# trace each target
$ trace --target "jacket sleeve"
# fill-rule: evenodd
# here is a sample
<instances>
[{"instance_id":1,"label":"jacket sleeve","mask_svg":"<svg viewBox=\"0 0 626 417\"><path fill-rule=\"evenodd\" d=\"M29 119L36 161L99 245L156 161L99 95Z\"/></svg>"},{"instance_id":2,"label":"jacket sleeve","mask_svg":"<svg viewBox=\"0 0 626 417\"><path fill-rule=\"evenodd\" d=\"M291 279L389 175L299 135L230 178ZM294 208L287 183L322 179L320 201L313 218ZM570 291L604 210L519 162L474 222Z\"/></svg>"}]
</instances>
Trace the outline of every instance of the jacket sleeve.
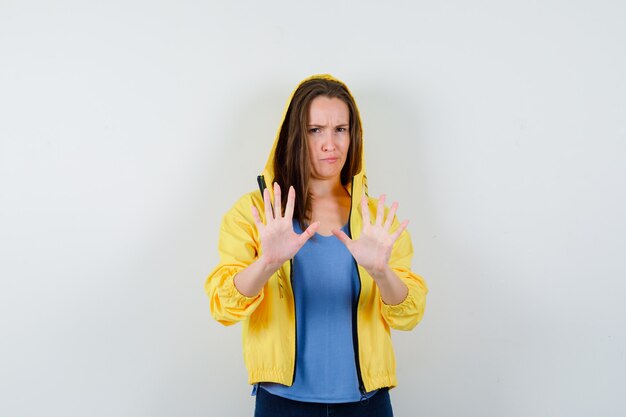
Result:
<instances>
[{"instance_id":1,"label":"jacket sleeve","mask_svg":"<svg viewBox=\"0 0 626 417\"><path fill-rule=\"evenodd\" d=\"M250 215L252 200L249 195L241 198L224 217L221 224L218 243L219 263L209 275L205 284L205 290L210 300L210 308L212 316L223 325L232 325L249 317L263 300L264 296L264 290L254 297L248 297L240 293L234 285L234 276L251 264L257 259L260 246L256 229Z\"/></svg>"},{"instance_id":2,"label":"jacket sleeve","mask_svg":"<svg viewBox=\"0 0 626 417\"><path fill-rule=\"evenodd\" d=\"M396 305L389 305L384 303L381 296L380 300L382 316L389 325L391 327L398 330L411 330L420 322L424 314L426 297L428 290L427 286L422 277L414 273L411 269L411 264L413 253L413 249L411 239L409 233L405 230L399 237L395 243L392 252L390 262L390 267L406 285L408 288L408 295L402 302ZM395 218L393 230L399 225Z\"/></svg>"}]
</instances>

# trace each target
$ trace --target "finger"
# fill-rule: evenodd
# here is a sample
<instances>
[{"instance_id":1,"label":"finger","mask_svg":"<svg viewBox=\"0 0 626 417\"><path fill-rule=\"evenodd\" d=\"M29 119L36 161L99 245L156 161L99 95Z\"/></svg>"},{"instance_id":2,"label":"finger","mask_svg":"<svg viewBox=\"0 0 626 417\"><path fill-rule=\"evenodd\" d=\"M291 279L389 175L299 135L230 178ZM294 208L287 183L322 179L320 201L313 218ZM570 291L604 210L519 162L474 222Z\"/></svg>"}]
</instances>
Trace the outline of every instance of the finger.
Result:
<instances>
[{"instance_id":1,"label":"finger","mask_svg":"<svg viewBox=\"0 0 626 417\"><path fill-rule=\"evenodd\" d=\"M370 225L370 220L368 204L367 197L363 194L361 201L362 216L363 220L363 225Z\"/></svg>"},{"instance_id":2,"label":"finger","mask_svg":"<svg viewBox=\"0 0 626 417\"><path fill-rule=\"evenodd\" d=\"M252 208L252 215L254 219L254 221L257 227L264 225L260 218L259 213L257 208L253 205Z\"/></svg>"},{"instance_id":3,"label":"finger","mask_svg":"<svg viewBox=\"0 0 626 417\"><path fill-rule=\"evenodd\" d=\"M378 204L375 222L376 227L377 226L382 226L383 219L384 215L384 204L386 196L382 194L379 199Z\"/></svg>"},{"instance_id":4,"label":"finger","mask_svg":"<svg viewBox=\"0 0 626 417\"><path fill-rule=\"evenodd\" d=\"M396 243L395 242L401 234L406 228L409 222L409 220L404 220L406 221L403 221L396 231L391 235L392 242Z\"/></svg>"},{"instance_id":5,"label":"finger","mask_svg":"<svg viewBox=\"0 0 626 417\"><path fill-rule=\"evenodd\" d=\"M294 218L293 217L294 208L295 204L295 190L293 186L290 186L288 192L288 196L285 211L285 218L290 219Z\"/></svg>"},{"instance_id":6,"label":"finger","mask_svg":"<svg viewBox=\"0 0 626 417\"><path fill-rule=\"evenodd\" d=\"M265 188L263 193L264 203L264 209L266 220L269 223L272 219L273 221L272 207L270 199L270 193L268 188Z\"/></svg>"},{"instance_id":7,"label":"finger","mask_svg":"<svg viewBox=\"0 0 626 417\"><path fill-rule=\"evenodd\" d=\"M274 184L274 218L281 218L282 216L282 204L281 189L278 183L276 181Z\"/></svg>"},{"instance_id":8,"label":"finger","mask_svg":"<svg viewBox=\"0 0 626 417\"><path fill-rule=\"evenodd\" d=\"M391 226L396 212L398 207L398 202L394 202L391 207L388 213L387 212L387 217L385 221L384 228L384 229L388 231L389 230Z\"/></svg>"},{"instance_id":9,"label":"finger","mask_svg":"<svg viewBox=\"0 0 626 417\"><path fill-rule=\"evenodd\" d=\"M301 234L299 236L299 242L300 246L302 246L313 236L314 236L318 228L320 223L318 221L309 225L305 231Z\"/></svg>"},{"instance_id":10,"label":"finger","mask_svg":"<svg viewBox=\"0 0 626 417\"><path fill-rule=\"evenodd\" d=\"M334 236L336 236L347 248L352 242L352 240L346 233L339 229L333 229L332 232Z\"/></svg>"}]
</instances>

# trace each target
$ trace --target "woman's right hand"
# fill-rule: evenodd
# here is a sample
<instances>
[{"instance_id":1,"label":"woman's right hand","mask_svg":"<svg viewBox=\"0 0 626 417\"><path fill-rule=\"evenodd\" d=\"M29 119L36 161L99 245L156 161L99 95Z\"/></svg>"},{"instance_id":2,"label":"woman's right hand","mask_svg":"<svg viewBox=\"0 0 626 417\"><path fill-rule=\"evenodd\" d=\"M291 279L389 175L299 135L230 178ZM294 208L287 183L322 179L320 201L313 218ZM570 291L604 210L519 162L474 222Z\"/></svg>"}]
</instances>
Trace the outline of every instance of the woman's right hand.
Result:
<instances>
[{"instance_id":1,"label":"woman's right hand","mask_svg":"<svg viewBox=\"0 0 626 417\"><path fill-rule=\"evenodd\" d=\"M265 225L261 220L257 208L252 206L252 214L259 232L262 250L261 256L259 260L272 270L277 270L285 262L294 257L299 250L315 233L319 226L319 222L314 222L301 234L295 233L293 229L293 214L295 202L295 191L293 187L289 187L287 202L284 215L282 213L282 207L281 190L279 184L274 182L274 207L272 212L269 189L266 188L263 193L265 220Z\"/></svg>"}]
</instances>

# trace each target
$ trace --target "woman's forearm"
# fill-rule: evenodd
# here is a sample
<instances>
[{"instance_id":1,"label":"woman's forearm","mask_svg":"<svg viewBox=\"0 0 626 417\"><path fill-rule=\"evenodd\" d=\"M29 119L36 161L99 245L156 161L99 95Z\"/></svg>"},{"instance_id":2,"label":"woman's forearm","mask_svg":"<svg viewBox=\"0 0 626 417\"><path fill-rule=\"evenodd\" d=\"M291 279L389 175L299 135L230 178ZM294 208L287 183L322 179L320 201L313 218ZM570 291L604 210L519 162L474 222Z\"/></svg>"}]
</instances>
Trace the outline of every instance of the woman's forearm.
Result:
<instances>
[{"instance_id":1,"label":"woman's forearm","mask_svg":"<svg viewBox=\"0 0 626 417\"><path fill-rule=\"evenodd\" d=\"M371 276L375 281L380 291L383 302L388 305L396 305L405 300L408 294L408 288L404 282L396 275L389 266L382 271Z\"/></svg>"},{"instance_id":2,"label":"woman's forearm","mask_svg":"<svg viewBox=\"0 0 626 417\"><path fill-rule=\"evenodd\" d=\"M261 290L270 277L282 266L268 263L262 255L253 263L243 270L237 273L234 278L234 284L237 290L243 295L249 297L254 297L259 294Z\"/></svg>"}]
</instances>

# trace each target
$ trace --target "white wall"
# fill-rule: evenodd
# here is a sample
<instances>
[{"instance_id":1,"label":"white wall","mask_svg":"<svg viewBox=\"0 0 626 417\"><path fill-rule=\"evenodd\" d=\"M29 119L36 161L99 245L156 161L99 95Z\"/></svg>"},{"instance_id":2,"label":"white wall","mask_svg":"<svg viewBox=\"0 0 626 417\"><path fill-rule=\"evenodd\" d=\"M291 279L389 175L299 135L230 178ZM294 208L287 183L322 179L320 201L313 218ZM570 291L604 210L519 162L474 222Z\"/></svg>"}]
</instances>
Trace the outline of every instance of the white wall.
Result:
<instances>
[{"instance_id":1,"label":"white wall","mask_svg":"<svg viewBox=\"0 0 626 417\"><path fill-rule=\"evenodd\" d=\"M613 417L623 414L626 334L625 279L626 191L626 5L622 1L324 2L101 1L3 1L0 9L0 416L247 416L254 410L241 355L239 326L224 328L212 321L202 286L215 261L219 219L240 194L256 188L255 178L264 163L288 95L299 80L313 73L329 72L344 80L354 92L364 119L370 191L401 201L400 215L409 219L416 252L414 269L426 278L431 290L424 322L412 333L395 333L400 386L391 393L397 416Z\"/></svg>"}]
</instances>

